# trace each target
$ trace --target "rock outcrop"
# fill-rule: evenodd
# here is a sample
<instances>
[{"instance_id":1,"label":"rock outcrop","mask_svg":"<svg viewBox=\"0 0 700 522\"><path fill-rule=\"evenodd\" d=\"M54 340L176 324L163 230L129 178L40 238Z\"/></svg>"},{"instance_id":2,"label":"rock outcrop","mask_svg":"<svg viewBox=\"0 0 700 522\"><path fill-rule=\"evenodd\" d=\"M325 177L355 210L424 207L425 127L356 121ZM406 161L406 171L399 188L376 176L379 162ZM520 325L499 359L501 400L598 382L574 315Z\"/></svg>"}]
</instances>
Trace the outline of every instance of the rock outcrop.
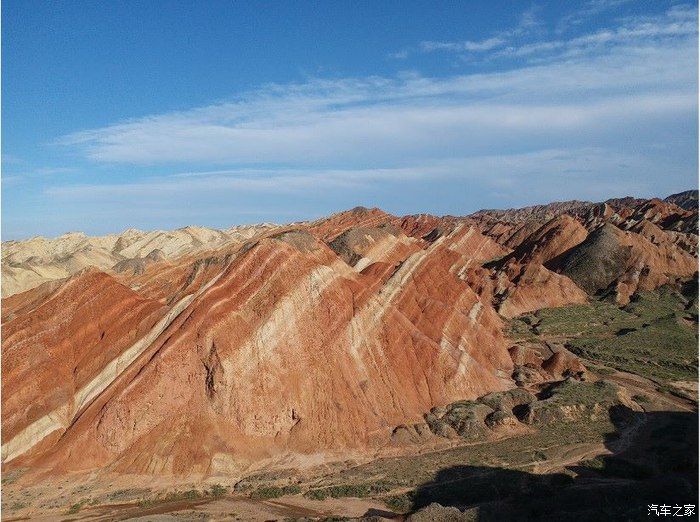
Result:
<instances>
[{"instance_id":1,"label":"rock outcrop","mask_svg":"<svg viewBox=\"0 0 700 522\"><path fill-rule=\"evenodd\" d=\"M664 199L664 201L674 204L686 210L698 210L698 190L690 190L671 195Z\"/></svg>"},{"instance_id":2,"label":"rock outcrop","mask_svg":"<svg viewBox=\"0 0 700 522\"><path fill-rule=\"evenodd\" d=\"M697 270L697 260L690 253L671 242L660 242L654 243L642 235L632 232L624 231L611 224L605 224L591 233L580 245L571 249L549 263L551 268L569 278L591 295L595 295L608 291L613 293L619 303L624 304L629 301L629 297L637 290L650 290L683 278L690 278Z\"/></svg>"}]
</instances>

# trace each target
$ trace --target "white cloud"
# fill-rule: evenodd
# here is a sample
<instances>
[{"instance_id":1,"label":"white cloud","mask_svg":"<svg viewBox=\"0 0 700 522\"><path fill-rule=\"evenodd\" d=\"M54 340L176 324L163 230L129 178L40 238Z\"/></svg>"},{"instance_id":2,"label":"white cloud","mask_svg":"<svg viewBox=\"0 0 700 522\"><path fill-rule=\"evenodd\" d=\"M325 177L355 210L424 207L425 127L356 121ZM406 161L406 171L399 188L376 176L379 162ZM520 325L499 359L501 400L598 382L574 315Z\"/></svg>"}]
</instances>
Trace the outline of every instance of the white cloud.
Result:
<instances>
[{"instance_id":1,"label":"white cloud","mask_svg":"<svg viewBox=\"0 0 700 522\"><path fill-rule=\"evenodd\" d=\"M404 60L408 58L410 54L410 53L409 49L402 49L402 50L394 52L388 53L387 57L392 59L399 60Z\"/></svg>"},{"instance_id":2,"label":"white cloud","mask_svg":"<svg viewBox=\"0 0 700 522\"><path fill-rule=\"evenodd\" d=\"M465 214L483 207L513 207L575 198L596 201L628 195L655 197L688 188L686 165L667 161L657 150L622 152L613 147L570 147L422 161L400 167L353 169L291 168L238 168L182 172L139 181L104 184L99 182L46 188L43 194L46 201L44 212L52 218L36 223L30 215L23 215L6 224L26 236L49 229L54 235L74 228L96 233L119 230L128 226L170 228L191 224L224 227L237 223L265 220L281 222L314 218L357 205L378 206L398 215L417 212ZM91 215L90 223L85 222L84 215Z\"/></svg>"},{"instance_id":3,"label":"white cloud","mask_svg":"<svg viewBox=\"0 0 700 522\"><path fill-rule=\"evenodd\" d=\"M133 203L177 196L189 198L223 193L250 194L276 194L289 195L333 190L360 191L370 188L378 182L408 185L412 183L469 181L475 187L523 195L523 180L533 180L529 195L552 199L563 198L574 187L584 197L599 199L614 194L649 192L643 179L644 175L656 172L659 167L658 161L649 156L618 152L612 149L587 147L571 149L546 149L522 153L485 155L454 158L391 168L345 169L305 169L247 168L184 172L137 182L113 184L90 184L52 187L45 189L46 194L59 200L99 202L125 198ZM610 177L611 165L616 176ZM568 184L561 185L565 178Z\"/></svg>"},{"instance_id":4,"label":"white cloud","mask_svg":"<svg viewBox=\"0 0 700 522\"><path fill-rule=\"evenodd\" d=\"M564 32L570 28L578 26L584 23L593 17L617 8L632 1L633 0L589 0L580 8L568 15L563 16L558 22L556 28L556 32L560 33Z\"/></svg>"},{"instance_id":5,"label":"white cloud","mask_svg":"<svg viewBox=\"0 0 700 522\"><path fill-rule=\"evenodd\" d=\"M421 43L421 49L428 52L443 50L452 51L477 51L487 51L504 45L507 41L499 37L494 37L479 41L448 42L426 41Z\"/></svg>"},{"instance_id":6,"label":"white cloud","mask_svg":"<svg viewBox=\"0 0 700 522\"><path fill-rule=\"evenodd\" d=\"M425 41L421 42L419 47L422 52L429 52L444 51L467 54L478 53L483 53L504 47L510 40L516 37L521 37L538 31L543 24L537 16L538 6L534 4L521 14L518 24L513 28L499 32L489 38L473 41L474 40L458 41Z\"/></svg>"},{"instance_id":7,"label":"white cloud","mask_svg":"<svg viewBox=\"0 0 700 522\"><path fill-rule=\"evenodd\" d=\"M71 167L39 167L28 170L20 170L12 169L12 172L2 174L2 180L3 184L10 185L20 185L29 180L44 177L49 177L64 174L68 174L76 172L76 169ZM9 165L13 163L20 165L25 165L28 163L24 161L8 161ZM6 173L9 169L5 169Z\"/></svg>"},{"instance_id":8,"label":"white cloud","mask_svg":"<svg viewBox=\"0 0 700 522\"><path fill-rule=\"evenodd\" d=\"M68 173L75 172L76 169L72 167L40 167L32 171L32 174L41 175L45 175L64 174Z\"/></svg>"},{"instance_id":9,"label":"white cloud","mask_svg":"<svg viewBox=\"0 0 700 522\"><path fill-rule=\"evenodd\" d=\"M589 52L599 52L602 46L606 46L637 43L648 44L655 41L664 40L668 41L676 38L691 37L697 35L697 11L680 7L673 7L664 16L653 18L643 17L628 18L619 27L601 30L566 40L558 40L540 41L519 46L506 48L495 55L504 56L508 55L522 57L544 53L559 52L563 53L562 57Z\"/></svg>"},{"instance_id":10,"label":"white cloud","mask_svg":"<svg viewBox=\"0 0 700 522\"><path fill-rule=\"evenodd\" d=\"M697 105L696 39L689 36L669 41L639 42L607 48L602 52L543 63L503 72L432 78L410 75L400 78L376 77L334 80L313 80L304 84L272 85L233 101L180 112L161 114L73 134L60 139L62 144L74 147L94 161L141 164L208 163L316 166L375 164L393 165L409 159L488 153L526 143L534 149L548 147L564 141L585 145L580 136L604 135L612 127L623 133L636 131L646 123L692 114Z\"/></svg>"},{"instance_id":11,"label":"white cloud","mask_svg":"<svg viewBox=\"0 0 700 522\"><path fill-rule=\"evenodd\" d=\"M310 80L303 83L264 86L223 103L136 118L70 134L56 140L67 153L88 159L97 169L55 177L66 169L36 169L22 161L24 177L3 176L3 190L20 194L30 171L44 192L28 204L36 205L37 212L26 212L27 200L16 199L18 207L7 226L17 231L42 231L48 222L58 231L84 227L85 215L92 216L103 232L107 226L171 226L196 222L220 226L240 220L243 215L316 216L358 204L378 205L394 212L465 213L480 206L514 206L573 198L597 200L626 195L651 196L681 191L697 181L697 10L679 5L656 17L627 17L612 26L569 37L563 32L548 38L534 7L523 14L516 27L484 38L457 42L424 42L422 51L444 51L452 58L467 55L491 62L486 72L428 77L412 71L393 76ZM616 0L590 2L587 17L608 9ZM393 59L409 58L409 48L394 54ZM5 171L17 160L4 154Z\"/></svg>"},{"instance_id":12,"label":"white cloud","mask_svg":"<svg viewBox=\"0 0 700 522\"><path fill-rule=\"evenodd\" d=\"M689 36L697 34L697 10L687 6L680 5L672 7L662 15L654 17L630 17L621 19L617 27L604 29L566 39L545 39L541 30L542 24L535 15L535 6L524 12L518 25L511 30L498 32L489 38L478 41L423 41L419 48L425 52L445 51L465 55L476 53L487 54L489 59L508 57L532 57L536 60L541 59L542 55L551 60L553 53L559 53L560 59L575 53L593 52L599 51L601 46L629 43L636 41L649 41L657 39ZM579 9L561 19L557 25L556 33L564 33L568 27L580 25L589 18L629 2L629 0L592 0ZM524 37L533 36L533 32L539 37L523 43Z\"/></svg>"}]
</instances>

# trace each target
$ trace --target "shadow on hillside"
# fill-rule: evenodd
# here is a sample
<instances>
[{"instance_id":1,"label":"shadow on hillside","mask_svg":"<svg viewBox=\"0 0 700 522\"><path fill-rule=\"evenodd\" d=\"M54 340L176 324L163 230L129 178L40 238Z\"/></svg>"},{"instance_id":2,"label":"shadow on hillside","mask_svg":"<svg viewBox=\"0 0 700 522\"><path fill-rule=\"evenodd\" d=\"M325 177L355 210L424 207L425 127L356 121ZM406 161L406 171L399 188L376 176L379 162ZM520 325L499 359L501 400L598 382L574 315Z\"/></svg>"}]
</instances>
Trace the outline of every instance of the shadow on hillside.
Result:
<instances>
[{"instance_id":1,"label":"shadow on hillside","mask_svg":"<svg viewBox=\"0 0 700 522\"><path fill-rule=\"evenodd\" d=\"M419 487L413 499L413 512L434 502L463 509L470 508L468 520L601 520L614 519L625 520L648 519L648 504L684 505L694 503L696 514L698 503L698 414L673 412L637 413L619 406L608 412L617 431L606 436L606 446L613 454L606 457L598 457L567 469L576 472L576 478L567 473L535 474L516 470L478 466L455 466L440 470L432 481ZM631 437L621 438L617 432L628 426L631 417L635 423L642 421Z\"/></svg>"}]
</instances>

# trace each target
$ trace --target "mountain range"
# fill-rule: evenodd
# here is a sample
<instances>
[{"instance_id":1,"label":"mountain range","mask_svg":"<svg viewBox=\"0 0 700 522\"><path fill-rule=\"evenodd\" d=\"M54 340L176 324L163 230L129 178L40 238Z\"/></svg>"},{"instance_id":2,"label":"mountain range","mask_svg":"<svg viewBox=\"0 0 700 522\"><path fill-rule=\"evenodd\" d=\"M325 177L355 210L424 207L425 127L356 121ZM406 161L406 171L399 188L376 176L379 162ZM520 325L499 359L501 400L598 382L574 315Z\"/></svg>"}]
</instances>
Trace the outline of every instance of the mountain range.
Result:
<instances>
[{"instance_id":1,"label":"mountain range","mask_svg":"<svg viewBox=\"0 0 700 522\"><path fill-rule=\"evenodd\" d=\"M2 243L2 457L4 470L32 470L42 476L93 473L197 479L246 476L254 471L285 466L329 465L349 459L386 455L408 446L434 446L472 428L448 422L449 404L509 393L508 417L493 417L494 408L484 410L491 420L478 426L478 436L488 441L503 430L516 434L524 425L509 412L535 398L518 399L513 392L583 374L588 363L566 350L533 353L531 345L514 343L510 321L547 310L602 302L618 308L634 305L643 293L671 289L681 292L698 280L698 191L689 191L660 199L622 198L598 203L574 201L507 210L483 210L466 216L392 215L376 208L359 207L311 222L283 225L263 224L219 230L197 227L151 232L132 230L97 238L76 233Z\"/></svg>"}]
</instances>

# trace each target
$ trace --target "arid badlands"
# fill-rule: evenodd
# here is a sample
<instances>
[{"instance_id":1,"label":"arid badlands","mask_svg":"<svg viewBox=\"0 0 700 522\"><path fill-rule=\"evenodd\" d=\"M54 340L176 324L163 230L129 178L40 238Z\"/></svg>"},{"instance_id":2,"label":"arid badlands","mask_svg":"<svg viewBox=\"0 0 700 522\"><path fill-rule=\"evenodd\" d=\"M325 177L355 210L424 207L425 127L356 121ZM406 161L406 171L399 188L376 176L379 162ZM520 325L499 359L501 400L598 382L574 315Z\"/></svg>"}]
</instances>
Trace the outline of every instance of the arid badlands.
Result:
<instances>
[{"instance_id":1,"label":"arid badlands","mask_svg":"<svg viewBox=\"0 0 700 522\"><path fill-rule=\"evenodd\" d=\"M510 210L485 210L466 216L396 215L360 207L315 221L281 225L264 224L219 230L191 227L168 232L131 230L98 238L75 234L2 243L2 520L559 520L646 519L649 504L697 505L698 193L689 191L661 199L614 199L598 203L574 201Z\"/></svg>"}]
</instances>

